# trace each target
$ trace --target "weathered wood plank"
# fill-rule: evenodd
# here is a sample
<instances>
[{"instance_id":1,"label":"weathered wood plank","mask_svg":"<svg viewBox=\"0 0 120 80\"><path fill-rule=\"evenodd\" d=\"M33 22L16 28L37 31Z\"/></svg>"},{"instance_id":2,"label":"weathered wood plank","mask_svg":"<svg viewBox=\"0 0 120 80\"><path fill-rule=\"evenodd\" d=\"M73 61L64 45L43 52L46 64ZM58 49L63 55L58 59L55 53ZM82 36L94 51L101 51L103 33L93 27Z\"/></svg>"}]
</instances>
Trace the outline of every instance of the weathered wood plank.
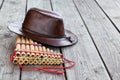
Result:
<instances>
[{"instance_id":1,"label":"weathered wood plank","mask_svg":"<svg viewBox=\"0 0 120 80\"><path fill-rule=\"evenodd\" d=\"M1 10L3 0L0 0L0 8Z\"/></svg>"},{"instance_id":2,"label":"weathered wood plank","mask_svg":"<svg viewBox=\"0 0 120 80\"><path fill-rule=\"evenodd\" d=\"M23 14L26 12L24 11L25 7L25 1L21 0L5 0L3 5L0 11L0 80L19 80L20 70L17 65L13 65L9 60L9 57L12 52L13 54L14 44L15 38L15 34L11 32L7 29L7 27L9 23L14 21L21 20L22 18L22 14Z\"/></svg>"},{"instance_id":3,"label":"weathered wood plank","mask_svg":"<svg viewBox=\"0 0 120 80\"><path fill-rule=\"evenodd\" d=\"M75 33L78 37L78 43L75 45L70 47L62 48L62 51L65 57L69 59L74 60L76 62L76 66L70 69L67 69L66 71L67 79L70 80L110 80L110 79L106 70L102 62L94 45L86 29L84 24L81 19L79 14L76 9L74 4L73 4L72 0L52 0L53 8L53 10L58 12L62 14L64 19L65 27L65 28L70 30ZM85 9L82 7L81 7L81 8Z\"/></svg>"},{"instance_id":4,"label":"weathered wood plank","mask_svg":"<svg viewBox=\"0 0 120 80\"><path fill-rule=\"evenodd\" d=\"M53 74L45 72L39 71L22 71L22 78L20 79L25 80L65 80L64 73L63 75ZM34 7L42 9L51 10L50 0L28 0L27 9ZM58 49L54 49L54 50L59 52L59 50Z\"/></svg>"},{"instance_id":5,"label":"weathered wood plank","mask_svg":"<svg viewBox=\"0 0 120 80\"><path fill-rule=\"evenodd\" d=\"M103 10L104 11L107 16L108 14L108 16L111 20L116 26L120 31L120 0L95 0Z\"/></svg>"},{"instance_id":6,"label":"weathered wood plank","mask_svg":"<svg viewBox=\"0 0 120 80\"><path fill-rule=\"evenodd\" d=\"M105 63L108 70L111 76L111 79L114 80L119 80L120 78L120 53L119 55L120 51L120 36L118 32L114 27L113 25L106 16L101 10L94 0L74 0L76 4L78 9L82 16L86 24L86 27L90 33L97 47L104 62Z\"/></svg>"},{"instance_id":7,"label":"weathered wood plank","mask_svg":"<svg viewBox=\"0 0 120 80\"><path fill-rule=\"evenodd\" d=\"M39 0L33 1L35 0L29 0L28 2L27 9L33 8L34 7L42 9L51 10L51 7L50 0L43 0L45 1L41 0Z\"/></svg>"}]
</instances>

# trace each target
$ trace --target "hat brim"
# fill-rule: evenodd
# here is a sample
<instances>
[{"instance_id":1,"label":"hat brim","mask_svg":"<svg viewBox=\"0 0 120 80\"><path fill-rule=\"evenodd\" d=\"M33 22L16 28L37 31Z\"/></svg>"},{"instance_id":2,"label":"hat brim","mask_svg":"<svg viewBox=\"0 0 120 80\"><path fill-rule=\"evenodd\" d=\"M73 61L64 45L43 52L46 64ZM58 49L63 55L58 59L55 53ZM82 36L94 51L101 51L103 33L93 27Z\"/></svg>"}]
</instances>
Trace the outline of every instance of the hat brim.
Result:
<instances>
[{"instance_id":1,"label":"hat brim","mask_svg":"<svg viewBox=\"0 0 120 80\"><path fill-rule=\"evenodd\" d=\"M43 44L52 46L57 47L62 47L74 45L76 42L77 44L78 39L77 36L70 31L69 30L65 30L65 33L66 37L60 38L52 38L40 36L34 34L28 33L23 32L21 28L22 26L22 24L18 23L11 23L10 25L9 23L8 29L13 32L17 34L21 35L25 37L30 38L34 40Z\"/></svg>"}]
</instances>

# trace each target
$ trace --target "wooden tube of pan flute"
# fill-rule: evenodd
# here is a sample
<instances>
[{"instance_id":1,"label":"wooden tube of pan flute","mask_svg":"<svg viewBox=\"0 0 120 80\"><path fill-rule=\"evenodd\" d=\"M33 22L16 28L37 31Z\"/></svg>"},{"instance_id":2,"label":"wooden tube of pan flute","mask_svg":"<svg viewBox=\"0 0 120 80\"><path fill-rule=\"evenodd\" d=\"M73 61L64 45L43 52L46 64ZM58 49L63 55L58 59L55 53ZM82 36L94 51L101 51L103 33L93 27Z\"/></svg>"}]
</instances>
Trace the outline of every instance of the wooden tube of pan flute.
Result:
<instances>
[{"instance_id":1,"label":"wooden tube of pan flute","mask_svg":"<svg viewBox=\"0 0 120 80\"><path fill-rule=\"evenodd\" d=\"M30 44L29 46L30 42L30 41L27 37L25 41L27 45L28 44L27 46L26 44L26 50L30 50ZM30 57L30 52L27 52L26 55L28 57Z\"/></svg>"},{"instance_id":2,"label":"wooden tube of pan flute","mask_svg":"<svg viewBox=\"0 0 120 80\"><path fill-rule=\"evenodd\" d=\"M33 59L29 59L28 63L30 64L34 64L34 60Z\"/></svg>"},{"instance_id":3,"label":"wooden tube of pan flute","mask_svg":"<svg viewBox=\"0 0 120 80\"><path fill-rule=\"evenodd\" d=\"M24 64L24 59L21 57L18 61L19 64Z\"/></svg>"},{"instance_id":4,"label":"wooden tube of pan flute","mask_svg":"<svg viewBox=\"0 0 120 80\"><path fill-rule=\"evenodd\" d=\"M27 49L25 47L25 38L23 37L22 36L21 41L23 44L21 44L21 49L23 50ZM25 57L26 55L26 53L25 52L21 52L21 57Z\"/></svg>"},{"instance_id":5,"label":"wooden tube of pan flute","mask_svg":"<svg viewBox=\"0 0 120 80\"><path fill-rule=\"evenodd\" d=\"M27 39L26 37L25 42L27 44L29 44L24 47L28 50L30 49L28 37Z\"/></svg>"},{"instance_id":6,"label":"wooden tube of pan flute","mask_svg":"<svg viewBox=\"0 0 120 80\"><path fill-rule=\"evenodd\" d=\"M19 35L17 35L16 39L16 50L20 50L20 44L17 44L18 43L22 42L21 41L21 39Z\"/></svg>"},{"instance_id":7,"label":"wooden tube of pan flute","mask_svg":"<svg viewBox=\"0 0 120 80\"><path fill-rule=\"evenodd\" d=\"M39 51L41 51L42 53L43 49L42 51L42 46L38 46Z\"/></svg>"},{"instance_id":8,"label":"wooden tube of pan flute","mask_svg":"<svg viewBox=\"0 0 120 80\"><path fill-rule=\"evenodd\" d=\"M25 43L25 38L23 36L21 42L24 43ZM25 49L25 44L22 44L21 47L21 49Z\"/></svg>"},{"instance_id":9,"label":"wooden tube of pan flute","mask_svg":"<svg viewBox=\"0 0 120 80\"><path fill-rule=\"evenodd\" d=\"M33 51L34 51L34 45L30 45L30 50ZM30 38L30 44L33 44L34 43Z\"/></svg>"},{"instance_id":10,"label":"wooden tube of pan flute","mask_svg":"<svg viewBox=\"0 0 120 80\"><path fill-rule=\"evenodd\" d=\"M39 46L34 46L35 51L39 51ZM38 53L35 54L37 58L38 57L41 55ZM34 44L37 44L37 42L34 42Z\"/></svg>"},{"instance_id":11,"label":"wooden tube of pan flute","mask_svg":"<svg viewBox=\"0 0 120 80\"><path fill-rule=\"evenodd\" d=\"M30 50L32 51L36 50L34 48L34 45L30 45ZM32 53L31 52L30 57L35 58L35 53ZM34 44L34 43L30 38L30 44Z\"/></svg>"},{"instance_id":12,"label":"wooden tube of pan flute","mask_svg":"<svg viewBox=\"0 0 120 80\"><path fill-rule=\"evenodd\" d=\"M50 52L50 49L48 48L47 47L46 52Z\"/></svg>"},{"instance_id":13,"label":"wooden tube of pan flute","mask_svg":"<svg viewBox=\"0 0 120 80\"><path fill-rule=\"evenodd\" d=\"M21 43L21 37L18 35L17 34L16 41L16 49L15 50L20 50L21 49L21 45L18 43ZM17 58L18 56L19 58L21 53L18 51L16 53ZM14 64L16 61L15 59Z\"/></svg>"},{"instance_id":14,"label":"wooden tube of pan flute","mask_svg":"<svg viewBox=\"0 0 120 80\"><path fill-rule=\"evenodd\" d=\"M35 51L38 51L38 46L34 46ZM37 42L34 42L34 44L37 44Z\"/></svg>"},{"instance_id":15,"label":"wooden tube of pan flute","mask_svg":"<svg viewBox=\"0 0 120 80\"><path fill-rule=\"evenodd\" d=\"M26 57L24 60L24 64L29 64L29 61Z\"/></svg>"},{"instance_id":16,"label":"wooden tube of pan flute","mask_svg":"<svg viewBox=\"0 0 120 80\"><path fill-rule=\"evenodd\" d=\"M21 41L21 36L17 35L16 39L16 43L20 43Z\"/></svg>"},{"instance_id":17,"label":"wooden tube of pan flute","mask_svg":"<svg viewBox=\"0 0 120 80\"><path fill-rule=\"evenodd\" d=\"M16 64L18 64L18 57L14 57L13 63Z\"/></svg>"},{"instance_id":18,"label":"wooden tube of pan flute","mask_svg":"<svg viewBox=\"0 0 120 80\"><path fill-rule=\"evenodd\" d=\"M44 52L46 52L47 51L45 46L42 46L43 53Z\"/></svg>"}]
</instances>

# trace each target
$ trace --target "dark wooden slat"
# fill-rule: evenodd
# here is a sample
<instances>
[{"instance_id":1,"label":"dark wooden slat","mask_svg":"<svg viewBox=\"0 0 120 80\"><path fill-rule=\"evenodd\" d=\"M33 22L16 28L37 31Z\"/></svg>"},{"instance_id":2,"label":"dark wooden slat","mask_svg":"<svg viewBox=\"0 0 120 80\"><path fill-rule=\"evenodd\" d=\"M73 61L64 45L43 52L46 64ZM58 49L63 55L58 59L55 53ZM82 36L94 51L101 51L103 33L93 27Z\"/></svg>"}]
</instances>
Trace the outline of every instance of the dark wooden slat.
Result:
<instances>
[{"instance_id":1,"label":"dark wooden slat","mask_svg":"<svg viewBox=\"0 0 120 80\"><path fill-rule=\"evenodd\" d=\"M78 37L78 43L75 45L70 47L62 48L62 53L63 51L64 57L65 57L69 59L74 60L76 62L76 66L70 69L66 69L66 75L68 80L110 80L110 79L104 66L102 62L94 45L85 27L85 26L82 21L79 14L76 9L74 4L73 4L72 0L52 0L53 8L53 10L62 14L64 19L65 27L65 28L70 30L75 33ZM86 9L82 7L80 7L83 9Z\"/></svg>"},{"instance_id":2,"label":"dark wooden slat","mask_svg":"<svg viewBox=\"0 0 120 80\"><path fill-rule=\"evenodd\" d=\"M15 39L15 34L11 32L7 29L7 27L9 24L10 23L16 21L21 20L25 12L25 1L21 0L5 0L3 5L0 11L0 80L19 80L20 70L18 66L17 65L13 65L12 62L9 61L9 57L12 52L13 54L14 45L15 47L14 43Z\"/></svg>"},{"instance_id":3,"label":"dark wooden slat","mask_svg":"<svg viewBox=\"0 0 120 80\"><path fill-rule=\"evenodd\" d=\"M119 76L120 70L120 53L119 55L120 49L120 36L118 32L114 27L114 26L109 20L103 12L99 7L94 0L74 0L76 4L78 9L82 16L86 24L87 28L91 35L100 53L101 57L107 68L106 68L110 74L112 80L119 80L120 78L120 74Z\"/></svg>"},{"instance_id":4,"label":"dark wooden slat","mask_svg":"<svg viewBox=\"0 0 120 80\"><path fill-rule=\"evenodd\" d=\"M22 71L22 78L20 79L25 80L65 80L64 74L62 75L54 74L41 71ZM39 8L42 9L50 10L51 12L51 7L50 0L28 0L27 9L27 10L33 7ZM52 49L53 49L58 52L59 52L59 49L55 48L48 47Z\"/></svg>"}]
</instances>

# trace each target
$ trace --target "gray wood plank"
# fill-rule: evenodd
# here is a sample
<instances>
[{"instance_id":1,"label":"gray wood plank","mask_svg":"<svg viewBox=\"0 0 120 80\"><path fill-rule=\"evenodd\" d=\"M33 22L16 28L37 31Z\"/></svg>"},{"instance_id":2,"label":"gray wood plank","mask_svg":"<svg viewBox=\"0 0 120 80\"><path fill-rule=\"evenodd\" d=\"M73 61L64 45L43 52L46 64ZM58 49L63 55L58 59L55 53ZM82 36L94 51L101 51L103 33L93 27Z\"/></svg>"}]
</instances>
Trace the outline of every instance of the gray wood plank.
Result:
<instances>
[{"instance_id":1,"label":"gray wood plank","mask_svg":"<svg viewBox=\"0 0 120 80\"><path fill-rule=\"evenodd\" d=\"M104 11L107 16L108 14L108 16L111 20L116 26L120 31L120 0L95 0L103 10Z\"/></svg>"},{"instance_id":2,"label":"gray wood plank","mask_svg":"<svg viewBox=\"0 0 120 80\"><path fill-rule=\"evenodd\" d=\"M111 79L114 80L119 80L120 78L120 53L119 55L120 51L120 36L118 32L114 27L114 26L109 20L106 16L101 10L94 0L74 0L76 4L78 9L82 16L86 24L86 26L90 33L97 47L104 62L105 63L108 70L111 76Z\"/></svg>"},{"instance_id":3,"label":"gray wood plank","mask_svg":"<svg viewBox=\"0 0 120 80\"><path fill-rule=\"evenodd\" d=\"M3 0L0 0L0 8L1 10Z\"/></svg>"},{"instance_id":4,"label":"gray wood plank","mask_svg":"<svg viewBox=\"0 0 120 80\"><path fill-rule=\"evenodd\" d=\"M41 71L22 71L22 78L20 79L25 80L65 80L64 74L62 75L49 73ZM27 9L27 10L33 7L34 7L42 9L50 10L51 12L51 9L50 0L28 0ZM58 52L59 52L59 49L50 47L49 48L53 49Z\"/></svg>"},{"instance_id":5,"label":"gray wood plank","mask_svg":"<svg viewBox=\"0 0 120 80\"><path fill-rule=\"evenodd\" d=\"M9 57L12 52L13 54L14 45L15 47L14 43L15 39L15 34L11 32L7 29L8 24L14 21L16 21L21 20L23 16L21 15L25 13L24 8L25 10L25 1L21 0L5 0L5 1L0 11L0 80L19 80L20 74L20 70L18 66L17 65L13 65L12 62L9 61Z\"/></svg>"},{"instance_id":6,"label":"gray wood plank","mask_svg":"<svg viewBox=\"0 0 120 80\"><path fill-rule=\"evenodd\" d=\"M28 1L27 10L34 7L42 9L51 10L51 7L50 0L39 0L33 1L35 0L30 0Z\"/></svg>"},{"instance_id":7,"label":"gray wood plank","mask_svg":"<svg viewBox=\"0 0 120 80\"><path fill-rule=\"evenodd\" d=\"M75 45L70 47L62 48L62 53L63 51L64 57L65 57L71 60L74 60L76 63L75 67L74 67L70 69L66 69L66 73L67 77L68 80L110 80L110 79L106 70L103 64L95 47L86 29L84 24L81 19L79 14L76 9L74 4L73 4L72 0L52 0L53 8L53 10L58 12L63 15L65 26L66 29L70 30L78 36L78 43ZM80 7L83 9L86 9L82 7ZM79 0L81 1L83 0Z\"/></svg>"}]
</instances>

